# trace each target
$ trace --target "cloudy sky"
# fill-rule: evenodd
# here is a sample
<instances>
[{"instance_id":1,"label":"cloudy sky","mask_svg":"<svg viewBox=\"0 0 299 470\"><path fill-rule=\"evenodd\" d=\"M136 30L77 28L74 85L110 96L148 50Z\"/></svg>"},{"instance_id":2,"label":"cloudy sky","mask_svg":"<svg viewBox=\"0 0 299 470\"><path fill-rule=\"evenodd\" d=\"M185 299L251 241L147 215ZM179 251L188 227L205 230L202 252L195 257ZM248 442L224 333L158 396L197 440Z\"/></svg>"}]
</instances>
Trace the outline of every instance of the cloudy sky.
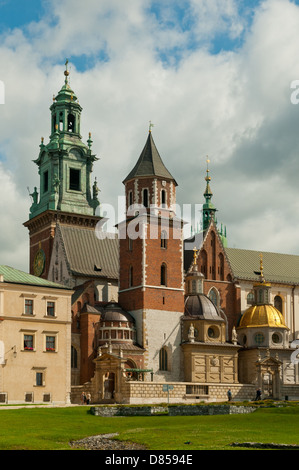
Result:
<instances>
[{"instance_id":1,"label":"cloudy sky","mask_svg":"<svg viewBox=\"0 0 299 470\"><path fill-rule=\"evenodd\" d=\"M84 142L92 132L93 148L99 159L93 168L99 184L101 202L117 208L117 197L124 195L122 181L135 164L146 141L150 120L154 124L153 137L166 166L178 182L177 201L180 206L202 204L205 185L206 156L209 156L213 200L218 210L218 221L226 225L229 246L234 247L299 254L299 108L296 91L299 83L299 1L279 0L254 1L232 0L21 0L0 0L0 84L5 85L5 103L0 105L0 264L7 264L27 271L29 246L27 229L22 224L28 219L30 203L28 191L39 185L37 168L33 161L38 155L41 136L48 142L50 131L50 107L53 95L63 86L65 59L69 59L71 84L83 108L81 131Z\"/></svg>"}]
</instances>

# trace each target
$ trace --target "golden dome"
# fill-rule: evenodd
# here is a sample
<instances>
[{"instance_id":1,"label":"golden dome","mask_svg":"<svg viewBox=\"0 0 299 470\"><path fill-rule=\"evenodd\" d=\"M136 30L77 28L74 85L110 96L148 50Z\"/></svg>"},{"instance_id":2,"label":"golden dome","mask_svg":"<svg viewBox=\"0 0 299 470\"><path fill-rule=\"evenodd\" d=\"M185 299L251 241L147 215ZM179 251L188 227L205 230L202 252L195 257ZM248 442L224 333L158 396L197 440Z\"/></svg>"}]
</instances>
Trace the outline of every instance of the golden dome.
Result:
<instances>
[{"instance_id":1,"label":"golden dome","mask_svg":"<svg viewBox=\"0 0 299 470\"><path fill-rule=\"evenodd\" d=\"M245 311L241 318L239 323L238 328L247 327L276 327L287 328L284 322L283 316L280 311L271 305L253 305Z\"/></svg>"}]
</instances>

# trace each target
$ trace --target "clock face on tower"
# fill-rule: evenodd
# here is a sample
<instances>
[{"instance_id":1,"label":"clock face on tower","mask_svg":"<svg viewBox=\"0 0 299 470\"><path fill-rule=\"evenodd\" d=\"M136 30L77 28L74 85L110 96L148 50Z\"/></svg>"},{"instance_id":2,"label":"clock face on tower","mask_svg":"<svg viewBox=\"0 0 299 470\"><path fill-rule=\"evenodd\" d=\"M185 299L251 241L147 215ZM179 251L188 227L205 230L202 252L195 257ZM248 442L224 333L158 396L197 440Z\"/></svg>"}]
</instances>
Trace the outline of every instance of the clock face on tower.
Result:
<instances>
[{"instance_id":1,"label":"clock face on tower","mask_svg":"<svg viewBox=\"0 0 299 470\"><path fill-rule=\"evenodd\" d=\"M45 264L45 255L44 251L40 248L37 252L34 258L33 267L34 271L34 275L39 277L40 276L41 276L44 270Z\"/></svg>"}]
</instances>

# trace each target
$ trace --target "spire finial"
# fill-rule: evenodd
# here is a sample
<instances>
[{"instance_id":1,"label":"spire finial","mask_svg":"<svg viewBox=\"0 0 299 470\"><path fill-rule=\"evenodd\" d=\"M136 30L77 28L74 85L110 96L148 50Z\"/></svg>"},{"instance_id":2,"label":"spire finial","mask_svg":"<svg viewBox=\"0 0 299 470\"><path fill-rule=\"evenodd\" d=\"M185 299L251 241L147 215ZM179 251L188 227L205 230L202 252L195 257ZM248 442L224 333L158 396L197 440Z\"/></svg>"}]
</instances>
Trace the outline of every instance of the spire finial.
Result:
<instances>
[{"instance_id":1,"label":"spire finial","mask_svg":"<svg viewBox=\"0 0 299 470\"><path fill-rule=\"evenodd\" d=\"M69 63L68 59L66 59L65 66L66 66L66 70L64 71L65 79L65 83L67 86L68 82L68 78L69 74L68 67L68 61Z\"/></svg>"},{"instance_id":2,"label":"spire finial","mask_svg":"<svg viewBox=\"0 0 299 470\"><path fill-rule=\"evenodd\" d=\"M264 280L263 269L263 255L264 254L260 253L260 272L261 280Z\"/></svg>"},{"instance_id":3,"label":"spire finial","mask_svg":"<svg viewBox=\"0 0 299 470\"><path fill-rule=\"evenodd\" d=\"M149 132L151 132L151 128L155 126L154 125L150 120L149 123Z\"/></svg>"},{"instance_id":4,"label":"spire finial","mask_svg":"<svg viewBox=\"0 0 299 470\"><path fill-rule=\"evenodd\" d=\"M208 154L206 157L207 169L206 171L207 175L205 179L207 180L205 181L210 181L211 179L209 176L209 166L210 160L208 156Z\"/></svg>"},{"instance_id":5,"label":"spire finial","mask_svg":"<svg viewBox=\"0 0 299 470\"><path fill-rule=\"evenodd\" d=\"M197 248L195 247L194 246L193 253L193 265L196 265L197 252L198 252Z\"/></svg>"}]
</instances>

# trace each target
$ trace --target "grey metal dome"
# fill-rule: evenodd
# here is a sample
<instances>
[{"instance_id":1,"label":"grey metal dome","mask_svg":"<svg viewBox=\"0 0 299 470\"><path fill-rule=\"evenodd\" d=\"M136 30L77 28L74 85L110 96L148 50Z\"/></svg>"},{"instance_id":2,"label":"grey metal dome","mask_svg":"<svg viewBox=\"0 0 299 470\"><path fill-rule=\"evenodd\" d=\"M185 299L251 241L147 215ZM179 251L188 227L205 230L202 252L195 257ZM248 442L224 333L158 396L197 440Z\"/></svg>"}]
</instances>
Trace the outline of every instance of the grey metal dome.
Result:
<instances>
[{"instance_id":1,"label":"grey metal dome","mask_svg":"<svg viewBox=\"0 0 299 470\"><path fill-rule=\"evenodd\" d=\"M118 303L116 302L111 302L105 306L104 309L103 313L101 315L101 322L108 321L118 321L129 322L134 323L134 319L129 313L122 309Z\"/></svg>"},{"instance_id":2,"label":"grey metal dome","mask_svg":"<svg viewBox=\"0 0 299 470\"><path fill-rule=\"evenodd\" d=\"M192 295L188 296L185 302L185 316L192 317L196 317L200 319L207 320L216 320L223 321L219 313L217 308L209 297L204 294L198 294L196 295Z\"/></svg>"}]
</instances>

